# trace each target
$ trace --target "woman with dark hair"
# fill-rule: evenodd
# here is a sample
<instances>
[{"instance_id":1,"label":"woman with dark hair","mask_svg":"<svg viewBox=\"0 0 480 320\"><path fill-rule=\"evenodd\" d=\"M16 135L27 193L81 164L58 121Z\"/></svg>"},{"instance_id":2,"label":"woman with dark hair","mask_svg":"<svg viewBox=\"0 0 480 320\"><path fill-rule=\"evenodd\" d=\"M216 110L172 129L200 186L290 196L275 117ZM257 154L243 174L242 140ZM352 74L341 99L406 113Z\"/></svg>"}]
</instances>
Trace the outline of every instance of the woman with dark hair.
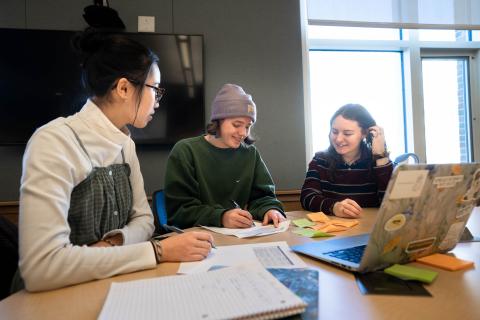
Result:
<instances>
[{"instance_id":1,"label":"woman with dark hair","mask_svg":"<svg viewBox=\"0 0 480 320\"><path fill-rule=\"evenodd\" d=\"M154 267L161 261L187 261L200 260L207 256L211 248L212 236L206 233L194 232L171 237L162 241L150 240L153 232L153 217L146 196L134 143L130 137L127 125L144 128L152 118L164 91L160 86L160 75L157 56L147 48L123 35L97 32L88 30L78 35L73 43L82 58L83 80L90 97L79 112L66 118L58 118L36 130L28 142L23 160L23 174L21 179L19 225L20 250L19 270L28 291L47 290L92 280Z\"/></svg>"},{"instance_id":2,"label":"woman with dark hair","mask_svg":"<svg viewBox=\"0 0 480 320\"><path fill-rule=\"evenodd\" d=\"M330 147L325 151L317 152L310 163L301 192L301 201L303 209L311 211L322 211L327 214L332 214L340 217L353 218L359 217L362 211L362 207L379 207L393 170L393 163L388 159L383 129L377 125L370 113L363 106L356 104L347 104L335 112L330 121Z\"/></svg>"},{"instance_id":3,"label":"woman with dark hair","mask_svg":"<svg viewBox=\"0 0 480 320\"><path fill-rule=\"evenodd\" d=\"M168 160L165 181L165 195L168 218L169 222L179 227L190 227L201 225L235 228L246 228L251 227L254 219L262 221L264 225L272 221L275 226L284 219L283 208L275 196L275 187L269 172L258 151L253 145L254 140L250 135L251 128L256 119L256 107L250 95L245 93L241 86L226 83L217 94L212 104L211 122L207 126L207 134L179 141L172 150Z\"/></svg>"}]
</instances>

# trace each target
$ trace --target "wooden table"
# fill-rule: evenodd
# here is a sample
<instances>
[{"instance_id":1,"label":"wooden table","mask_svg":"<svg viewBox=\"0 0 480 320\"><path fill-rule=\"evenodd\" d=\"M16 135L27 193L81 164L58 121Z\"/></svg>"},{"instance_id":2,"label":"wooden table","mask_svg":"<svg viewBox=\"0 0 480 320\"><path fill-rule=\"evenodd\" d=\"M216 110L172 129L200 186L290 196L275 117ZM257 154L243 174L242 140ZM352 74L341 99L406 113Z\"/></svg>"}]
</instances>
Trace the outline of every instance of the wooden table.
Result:
<instances>
[{"instance_id":1,"label":"wooden table","mask_svg":"<svg viewBox=\"0 0 480 320\"><path fill-rule=\"evenodd\" d=\"M311 267L319 270L319 319L476 319L480 319L480 243L459 243L453 252L460 258L474 261L477 268L453 272L432 268L440 274L433 284L426 286L434 297L381 296L377 295L361 295L355 282L353 274L321 262L305 257L301 258ZM106 297L110 283L114 281L124 281L176 274L179 263L163 263L155 269L128 274L40 293L30 293L22 291L0 301L0 319L94 319L98 316ZM214 234L216 245L225 245L277 241L286 241L290 246L310 241L321 241L298 236L290 232L280 234L250 239L238 239L234 237ZM348 231L341 233L341 236L369 232L375 219L376 210L367 209L359 225ZM471 217L468 225L473 234L480 235L480 208L476 208ZM306 212L295 211L287 213L291 219L304 217ZM423 264L418 266L429 268Z\"/></svg>"}]
</instances>

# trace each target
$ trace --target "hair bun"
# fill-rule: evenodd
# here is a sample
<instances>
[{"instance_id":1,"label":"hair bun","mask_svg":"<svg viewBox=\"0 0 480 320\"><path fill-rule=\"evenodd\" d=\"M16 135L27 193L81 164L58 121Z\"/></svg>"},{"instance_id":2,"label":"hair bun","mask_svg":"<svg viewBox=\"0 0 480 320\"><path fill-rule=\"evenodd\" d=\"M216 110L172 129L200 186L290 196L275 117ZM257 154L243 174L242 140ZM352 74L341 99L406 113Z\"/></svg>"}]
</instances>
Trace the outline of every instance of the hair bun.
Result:
<instances>
[{"instance_id":1,"label":"hair bun","mask_svg":"<svg viewBox=\"0 0 480 320\"><path fill-rule=\"evenodd\" d=\"M89 58L89 57L103 49L107 43L107 33L99 31L93 28L88 28L84 31L79 33L73 38L72 43L74 49L81 58L83 65Z\"/></svg>"}]
</instances>

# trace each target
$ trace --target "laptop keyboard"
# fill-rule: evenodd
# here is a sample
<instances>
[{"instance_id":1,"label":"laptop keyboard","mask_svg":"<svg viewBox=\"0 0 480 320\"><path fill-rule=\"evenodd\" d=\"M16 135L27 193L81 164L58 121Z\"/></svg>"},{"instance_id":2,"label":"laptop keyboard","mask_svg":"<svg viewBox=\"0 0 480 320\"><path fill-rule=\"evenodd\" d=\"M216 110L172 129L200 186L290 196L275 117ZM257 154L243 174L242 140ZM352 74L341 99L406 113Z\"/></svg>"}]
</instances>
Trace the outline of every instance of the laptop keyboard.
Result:
<instances>
[{"instance_id":1,"label":"laptop keyboard","mask_svg":"<svg viewBox=\"0 0 480 320\"><path fill-rule=\"evenodd\" d=\"M349 261L355 263L360 263L362 257L365 249L367 245L363 245L359 246L353 247L347 249L337 250L325 253L327 255L335 258L344 260Z\"/></svg>"}]
</instances>

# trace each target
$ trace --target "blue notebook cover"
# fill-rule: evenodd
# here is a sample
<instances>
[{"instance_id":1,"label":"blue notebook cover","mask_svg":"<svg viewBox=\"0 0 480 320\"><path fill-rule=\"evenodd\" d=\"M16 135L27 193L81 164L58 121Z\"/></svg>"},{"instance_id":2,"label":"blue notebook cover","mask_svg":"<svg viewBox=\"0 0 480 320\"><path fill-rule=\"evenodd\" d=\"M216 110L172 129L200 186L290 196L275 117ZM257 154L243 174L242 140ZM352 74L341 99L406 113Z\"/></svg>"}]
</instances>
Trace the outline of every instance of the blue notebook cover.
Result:
<instances>
[{"instance_id":1,"label":"blue notebook cover","mask_svg":"<svg viewBox=\"0 0 480 320\"><path fill-rule=\"evenodd\" d=\"M266 269L279 280L283 284L308 304L305 312L299 315L286 318L287 319L301 319L303 320L318 319L318 309L319 287L318 283L319 281L319 275L317 270L307 269L308 268L292 269L268 268Z\"/></svg>"}]
</instances>

